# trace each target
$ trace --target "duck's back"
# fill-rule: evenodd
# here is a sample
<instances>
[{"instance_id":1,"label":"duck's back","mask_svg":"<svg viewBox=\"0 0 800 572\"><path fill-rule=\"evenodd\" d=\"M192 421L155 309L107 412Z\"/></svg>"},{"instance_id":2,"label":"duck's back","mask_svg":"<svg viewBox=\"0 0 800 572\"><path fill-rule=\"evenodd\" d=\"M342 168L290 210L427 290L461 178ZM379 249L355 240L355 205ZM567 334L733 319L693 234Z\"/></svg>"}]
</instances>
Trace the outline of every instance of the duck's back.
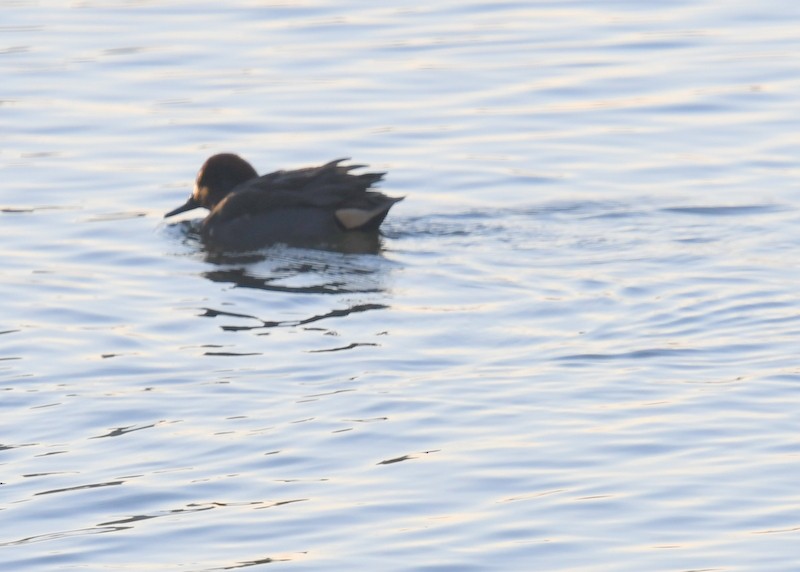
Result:
<instances>
[{"instance_id":1,"label":"duck's back","mask_svg":"<svg viewBox=\"0 0 800 572\"><path fill-rule=\"evenodd\" d=\"M351 174L350 171L363 167L363 165L340 165L345 159L339 159L318 167L312 167L294 170L281 170L252 179L241 185L241 189L235 190L255 189L267 192L289 192L302 194L309 200L316 200L326 204L357 200L373 185L381 181L385 173L366 173L358 175Z\"/></svg>"}]
</instances>

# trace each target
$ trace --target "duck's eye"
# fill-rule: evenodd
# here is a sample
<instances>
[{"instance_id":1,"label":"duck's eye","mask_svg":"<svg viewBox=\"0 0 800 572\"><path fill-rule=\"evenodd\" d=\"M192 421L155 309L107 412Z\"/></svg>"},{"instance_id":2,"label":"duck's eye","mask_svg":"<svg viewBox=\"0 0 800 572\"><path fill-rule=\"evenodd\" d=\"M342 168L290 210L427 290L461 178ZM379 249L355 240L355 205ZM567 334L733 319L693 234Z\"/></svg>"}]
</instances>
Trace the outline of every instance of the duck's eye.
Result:
<instances>
[{"instance_id":1,"label":"duck's eye","mask_svg":"<svg viewBox=\"0 0 800 572\"><path fill-rule=\"evenodd\" d=\"M195 185L193 193L193 196L198 203L204 204L208 194L208 188L205 186L200 186L196 184Z\"/></svg>"}]
</instances>

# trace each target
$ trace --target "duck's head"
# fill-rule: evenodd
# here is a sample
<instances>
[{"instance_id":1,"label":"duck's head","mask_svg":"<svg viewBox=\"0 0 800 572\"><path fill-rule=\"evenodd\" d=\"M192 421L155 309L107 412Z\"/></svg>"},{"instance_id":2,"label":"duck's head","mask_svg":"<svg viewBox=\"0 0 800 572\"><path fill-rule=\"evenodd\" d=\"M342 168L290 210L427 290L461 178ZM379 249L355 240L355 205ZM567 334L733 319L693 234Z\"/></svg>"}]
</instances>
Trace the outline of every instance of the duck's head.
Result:
<instances>
[{"instance_id":1,"label":"duck's head","mask_svg":"<svg viewBox=\"0 0 800 572\"><path fill-rule=\"evenodd\" d=\"M165 218L200 207L211 210L237 186L257 176L255 169L246 161L237 155L226 153L212 156L204 163L198 173L193 193L185 204L165 214Z\"/></svg>"}]
</instances>

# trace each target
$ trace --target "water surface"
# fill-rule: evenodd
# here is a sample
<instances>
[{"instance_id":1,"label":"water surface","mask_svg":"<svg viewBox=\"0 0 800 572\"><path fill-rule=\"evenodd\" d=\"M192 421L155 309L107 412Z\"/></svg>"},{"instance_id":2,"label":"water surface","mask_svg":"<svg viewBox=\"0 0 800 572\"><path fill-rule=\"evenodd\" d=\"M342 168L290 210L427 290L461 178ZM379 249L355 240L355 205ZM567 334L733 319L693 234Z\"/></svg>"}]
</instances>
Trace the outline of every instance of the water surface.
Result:
<instances>
[{"instance_id":1,"label":"water surface","mask_svg":"<svg viewBox=\"0 0 800 572\"><path fill-rule=\"evenodd\" d=\"M289 3L14 2L0 7L0 129L0 234L3 258L0 281L0 564L14 571L223 570L263 567L291 570L797 570L800 527L799 339L800 335L798 153L797 10L792 3L700 2L652 6L636 2L441 2L431 6L315 1ZM184 200L202 160L221 150L239 152L263 171L308 165L348 156L388 173L383 191L408 197L386 219L380 254L351 254L280 246L238 256L205 252L186 221L163 221L162 214Z\"/></svg>"}]
</instances>

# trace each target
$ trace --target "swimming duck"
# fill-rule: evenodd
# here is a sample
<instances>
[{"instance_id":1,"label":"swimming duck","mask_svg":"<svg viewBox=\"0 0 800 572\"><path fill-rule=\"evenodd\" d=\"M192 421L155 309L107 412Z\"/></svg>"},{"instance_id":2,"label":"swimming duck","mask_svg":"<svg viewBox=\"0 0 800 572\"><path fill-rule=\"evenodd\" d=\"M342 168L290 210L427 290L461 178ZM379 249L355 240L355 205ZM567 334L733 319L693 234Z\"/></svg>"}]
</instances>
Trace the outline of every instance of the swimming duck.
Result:
<instances>
[{"instance_id":1,"label":"swimming duck","mask_svg":"<svg viewBox=\"0 0 800 572\"><path fill-rule=\"evenodd\" d=\"M249 163L237 155L225 153L210 156L198 172L194 191L185 204L165 214L165 218L200 207L207 208L210 212L202 222L200 232L205 241L225 250L251 250L276 242L300 245L334 242L357 232L376 234L391 207L404 197L390 197L369 188L382 179L385 173L367 173L356 175L349 173L363 165L340 165L348 159L339 159L317 167L275 172L260 176Z\"/></svg>"}]
</instances>

